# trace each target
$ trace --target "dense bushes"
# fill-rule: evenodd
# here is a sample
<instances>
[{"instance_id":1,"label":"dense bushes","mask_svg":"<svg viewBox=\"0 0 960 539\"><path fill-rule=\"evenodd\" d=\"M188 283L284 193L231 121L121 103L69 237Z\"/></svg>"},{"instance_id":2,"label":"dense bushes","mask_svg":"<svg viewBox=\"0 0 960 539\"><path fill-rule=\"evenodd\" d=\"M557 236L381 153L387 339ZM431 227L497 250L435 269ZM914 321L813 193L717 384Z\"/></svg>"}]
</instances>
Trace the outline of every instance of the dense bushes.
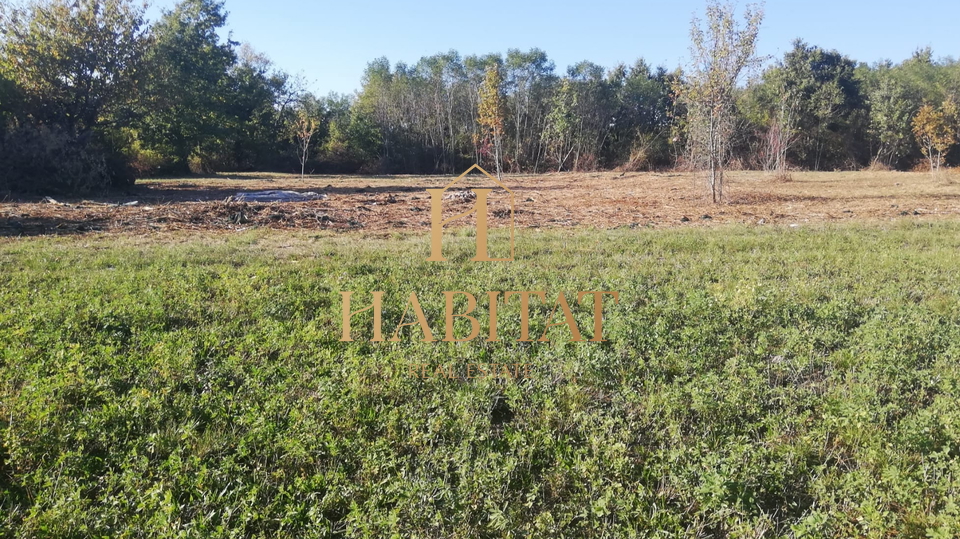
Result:
<instances>
[{"instance_id":1,"label":"dense bushes","mask_svg":"<svg viewBox=\"0 0 960 539\"><path fill-rule=\"evenodd\" d=\"M0 190L34 193L78 193L83 194L131 184L134 178L127 169L124 156L112 154L109 147L90 134L78 137L56 127L24 125L7 131L0 138Z\"/></svg>"},{"instance_id":2,"label":"dense bushes","mask_svg":"<svg viewBox=\"0 0 960 539\"><path fill-rule=\"evenodd\" d=\"M281 164L286 141L285 118L296 98L286 75L273 69L269 61L249 48L222 41L217 31L226 23L223 4L215 0L183 0L151 26L144 18L143 7L130 0L33 0L21 5L0 5L0 129L3 147L1 189L34 192L82 193L129 184L134 174L210 172L218 170L271 168Z\"/></svg>"}]
</instances>

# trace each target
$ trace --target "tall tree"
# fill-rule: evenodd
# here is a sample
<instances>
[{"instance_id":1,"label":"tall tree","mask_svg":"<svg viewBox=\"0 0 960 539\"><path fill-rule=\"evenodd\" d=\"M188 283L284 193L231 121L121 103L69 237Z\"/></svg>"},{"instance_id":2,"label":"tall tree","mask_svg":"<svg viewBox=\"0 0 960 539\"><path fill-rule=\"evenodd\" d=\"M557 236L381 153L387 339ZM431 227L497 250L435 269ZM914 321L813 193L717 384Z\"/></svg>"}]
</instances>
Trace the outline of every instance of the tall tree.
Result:
<instances>
[{"instance_id":1,"label":"tall tree","mask_svg":"<svg viewBox=\"0 0 960 539\"><path fill-rule=\"evenodd\" d=\"M902 84L910 98L918 107L924 103L941 103L952 96L960 96L960 61L950 58L939 60L934 58L932 49L928 47L914 52L912 56L893 69L892 75Z\"/></svg>"},{"instance_id":2,"label":"tall tree","mask_svg":"<svg viewBox=\"0 0 960 539\"><path fill-rule=\"evenodd\" d=\"M479 91L479 99L478 122L481 128L481 137L478 143L486 150L482 153L492 156L498 178L502 177L503 166L504 110L502 87L502 78L499 67L495 65L488 68L484 82Z\"/></svg>"},{"instance_id":3,"label":"tall tree","mask_svg":"<svg viewBox=\"0 0 960 539\"><path fill-rule=\"evenodd\" d=\"M389 60L384 56L369 63L362 78L362 89L354 106L358 113L356 117L365 119L376 126L376 133L379 141L375 167L380 172L385 172L394 151L394 147L399 136L400 127L393 101L392 91L394 78Z\"/></svg>"},{"instance_id":4,"label":"tall tree","mask_svg":"<svg viewBox=\"0 0 960 539\"><path fill-rule=\"evenodd\" d=\"M181 171L186 171L192 157L196 157L202 168L207 168L205 149L209 150L221 141L227 130L227 110L231 93L228 74L236 59L233 42L222 43L217 31L225 25L226 17L221 0L183 0L170 11L165 12L154 28L154 43L149 54L150 76L148 99L145 104L148 112L142 135L154 146L175 157L175 167Z\"/></svg>"},{"instance_id":5,"label":"tall tree","mask_svg":"<svg viewBox=\"0 0 960 539\"><path fill-rule=\"evenodd\" d=\"M322 150L328 166L336 172L354 172L360 170L377 171L379 166L378 153L381 146L382 136L369 110L355 98L343 95L332 94L323 99L323 110L325 114L323 123L327 128L327 135L323 142Z\"/></svg>"},{"instance_id":6,"label":"tall tree","mask_svg":"<svg viewBox=\"0 0 960 539\"><path fill-rule=\"evenodd\" d=\"M564 78L557 88L551 101L550 110L547 116L546 123L542 136L550 157L554 162L558 172L563 170L568 160L576 149L578 126L579 122L575 112L576 100L573 82L568 78Z\"/></svg>"},{"instance_id":7,"label":"tall tree","mask_svg":"<svg viewBox=\"0 0 960 539\"><path fill-rule=\"evenodd\" d=\"M835 51L831 52L796 39L793 49L786 53L781 64L779 76L786 94L797 100L796 119L799 131L797 143L794 148L794 157L798 163L815 170L842 167L861 160L860 149L854 146L854 142L863 139L859 132L860 113L865 112L865 102L860 82L855 73L856 64L850 59Z\"/></svg>"},{"instance_id":8,"label":"tall tree","mask_svg":"<svg viewBox=\"0 0 960 539\"><path fill-rule=\"evenodd\" d=\"M459 53L452 50L445 53L423 58L417 64L413 73L413 85L421 87L425 90L412 96L420 103L420 128L418 133L431 155L433 168L449 173L454 172L457 152L456 147L459 124L456 115L460 108L465 88L460 84L464 78L464 68Z\"/></svg>"},{"instance_id":9,"label":"tall tree","mask_svg":"<svg viewBox=\"0 0 960 539\"><path fill-rule=\"evenodd\" d=\"M671 103L667 71L662 68L652 71L646 62L641 59L628 69L624 66L617 66L608 76L611 98L608 112L611 116L610 132L602 154L602 164L608 167L622 165L630 169L660 165L668 162L668 137L671 121L669 114Z\"/></svg>"},{"instance_id":10,"label":"tall tree","mask_svg":"<svg viewBox=\"0 0 960 539\"><path fill-rule=\"evenodd\" d=\"M224 121L229 130L224 136L228 138L229 147L225 147L223 159L229 160L231 165L240 170L252 170L282 166L277 157L283 154L286 135L284 129L289 112L302 94L299 81L276 69L271 61L263 54L256 51L248 44L242 44L238 50L237 61L228 72L229 95L224 111Z\"/></svg>"},{"instance_id":11,"label":"tall tree","mask_svg":"<svg viewBox=\"0 0 960 539\"><path fill-rule=\"evenodd\" d=\"M480 163L484 158L482 146L476 142L483 139L482 128L478 120L480 105L480 92L486 81L488 69L496 68L503 74L504 59L498 54L491 53L483 55L472 55L464 58L464 76L465 98L462 103L467 116L462 118L463 123L462 128L464 137L470 146L471 162Z\"/></svg>"},{"instance_id":12,"label":"tall tree","mask_svg":"<svg viewBox=\"0 0 960 539\"><path fill-rule=\"evenodd\" d=\"M574 138L573 170L596 169L600 164L600 158L613 124L616 104L613 87L618 84L604 78L604 67L588 61L582 61L568 68L568 75L573 93L573 112L577 119ZM611 74L612 77L617 78L617 74Z\"/></svg>"},{"instance_id":13,"label":"tall tree","mask_svg":"<svg viewBox=\"0 0 960 539\"><path fill-rule=\"evenodd\" d=\"M509 121L507 127L507 135L510 139L511 166L517 170L530 169L537 173L543 155L542 132L548 111L549 99L557 79L554 73L555 65L541 49L535 49L525 52L515 49L509 49L504 62L505 104Z\"/></svg>"},{"instance_id":14,"label":"tall tree","mask_svg":"<svg viewBox=\"0 0 960 539\"><path fill-rule=\"evenodd\" d=\"M315 143L315 137L320 125L320 104L313 96L308 94L301 99L297 104L291 129L291 134L297 151L297 155L301 166L300 170L301 178L305 176L305 168L310 156L310 149Z\"/></svg>"},{"instance_id":15,"label":"tall tree","mask_svg":"<svg viewBox=\"0 0 960 539\"><path fill-rule=\"evenodd\" d=\"M881 163L889 167L894 166L896 162L908 149L910 142L912 106L908 98L906 91L899 81L892 77L889 68L883 68L876 74L878 81L867 91L867 102L869 106L869 133L874 140L876 145L873 159L873 163Z\"/></svg>"},{"instance_id":16,"label":"tall tree","mask_svg":"<svg viewBox=\"0 0 960 539\"><path fill-rule=\"evenodd\" d=\"M805 103L805 88L798 80L796 69L782 61L764 73L762 81L748 89L744 96L744 113L761 128L759 145L762 168L767 171L776 171L782 178L786 175L790 165L789 155L801 137L803 131L800 125Z\"/></svg>"},{"instance_id":17,"label":"tall tree","mask_svg":"<svg viewBox=\"0 0 960 539\"><path fill-rule=\"evenodd\" d=\"M707 7L707 20L705 26L695 17L691 25L691 60L685 83L677 86L677 94L686 106L688 127L687 139L695 167L708 172L707 184L710 195L714 203L722 201L724 173L730 157L732 141L737 129L737 116L735 108L735 91L744 72L758 64L760 60L755 56L756 41L763 16L763 9L756 5L748 5L742 26L736 21L734 5L711 0Z\"/></svg>"},{"instance_id":18,"label":"tall tree","mask_svg":"<svg viewBox=\"0 0 960 539\"><path fill-rule=\"evenodd\" d=\"M74 135L88 132L98 127L130 123L132 105L137 100L146 40L146 31L142 7L128 0L37 0L21 8L6 7L0 11L0 69L22 92L21 113L41 123L61 126Z\"/></svg>"}]
</instances>

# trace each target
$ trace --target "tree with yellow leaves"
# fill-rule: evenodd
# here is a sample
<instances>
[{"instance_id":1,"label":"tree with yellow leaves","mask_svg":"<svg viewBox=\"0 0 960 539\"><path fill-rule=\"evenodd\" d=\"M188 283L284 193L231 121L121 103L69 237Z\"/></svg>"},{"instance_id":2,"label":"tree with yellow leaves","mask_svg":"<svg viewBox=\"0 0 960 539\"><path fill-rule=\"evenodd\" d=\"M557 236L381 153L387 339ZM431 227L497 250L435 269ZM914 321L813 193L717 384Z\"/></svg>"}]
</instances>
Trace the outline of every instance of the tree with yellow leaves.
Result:
<instances>
[{"instance_id":1,"label":"tree with yellow leaves","mask_svg":"<svg viewBox=\"0 0 960 539\"><path fill-rule=\"evenodd\" d=\"M924 104L919 110L915 116L912 123L913 132L924 155L929 161L931 172L938 171L951 146L957 142L956 131L957 107L952 99L947 99L940 108L936 108L929 104Z\"/></svg>"},{"instance_id":2,"label":"tree with yellow leaves","mask_svg":"<svg viewBox=\"0 0 960 539\"><path fill-rule=\"evenodd\" d=\"M492 154L498 179L502 178L502 143L504 131L504 101L502 88L503 82L499 66L493 65L487 68L485 78L479 89L478 122L481 129L481 133L477 142L484 149L484 153Z\"/></svg>"}]
</instances>

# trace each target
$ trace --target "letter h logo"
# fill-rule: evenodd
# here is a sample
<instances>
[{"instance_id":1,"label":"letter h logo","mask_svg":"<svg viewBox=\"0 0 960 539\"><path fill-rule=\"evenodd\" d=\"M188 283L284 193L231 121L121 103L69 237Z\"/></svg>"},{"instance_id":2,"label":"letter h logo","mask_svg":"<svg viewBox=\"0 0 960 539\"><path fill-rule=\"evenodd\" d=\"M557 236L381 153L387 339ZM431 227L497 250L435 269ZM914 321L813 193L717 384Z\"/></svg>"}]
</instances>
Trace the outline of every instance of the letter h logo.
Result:
<instances>
[{"instance_id":1,"label":"letter h logo","mask_svg":"<svg viewBox=\"0 0 960 539\"><path fill-rule=\"evenodd\" d=\"M431 196L431 256L426 260L431 261L445 261L442 252L442 234L443 226L457 219L476 213L476 255L471 261L514 261L514 235L515 229L514 216L515 204L514 195L512 191L478 165L474 165L442 189L425 189ZM470 189L477 197L473 208L444 220L442 214L442 205L444 193L474 169L480 171L508 193L510 204L510 256L506 258L490 258L488 253L487 206L488 196L493 189Z\"/></svg>"}]
</instances>

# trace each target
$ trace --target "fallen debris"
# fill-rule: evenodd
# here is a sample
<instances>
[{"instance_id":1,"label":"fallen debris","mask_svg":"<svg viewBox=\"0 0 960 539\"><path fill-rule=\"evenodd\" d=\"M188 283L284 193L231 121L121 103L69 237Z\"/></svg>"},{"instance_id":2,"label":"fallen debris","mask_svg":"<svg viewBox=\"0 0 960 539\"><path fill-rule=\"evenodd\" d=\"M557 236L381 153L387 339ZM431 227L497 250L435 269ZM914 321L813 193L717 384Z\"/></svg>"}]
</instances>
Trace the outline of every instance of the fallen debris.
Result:
<instances>
[{"instance_id":1,"label":"fallen debris","mask_svg":"<svg viewBox=\"0 0 960 539\"><path fill-rule=\"evenodd\" d=\"M678 174L674 180L662 174L633 173L619 179L616 172L595 176L572 173L520 176L508 183L516 192L517 207L511 215L508 197L498 189L489 193L488 226L496 229L512 223L519 228L583 227L608 228L636 225L636 229L745 223L782 226L788 230L804 229L809 223L888 218L960 219L960 200L956 185L944 187L927 174L915 173L910 183L917 189L890 192L894 181L902 181L902 174L864 175L864 181L824 182L811 194L809 182L772 183L759 173L742 173L731 182L728 201L715 206L704 198L702 187L691 174ZM41 195L27 200L8 199L0 204L0 237L94 232L233 231L255 228L386 231L395 229L429 231L431 226L431 199L423 189L444 185L446 178L392 177L371 179L362 177L331 184L327 178L304 182L297 177L286 183L271 183L260 179L219 180L208 185L180 180L155 180L136 186L135 195L96 200L70 199L69 203ZM446 218L468 210L476 203L471 190L454 188L442 205ZM451 226L472 226L475 216L467 215ZM831 179L831 173L802 173L804 177ZM359 194L356 187L362 187L367 194Z\"/></svg>"},{"instance_id":2,"label":"fallen debris","mask_svg":"<svg viewBox=\"0 0 960 539\"><path fill-rule=\"evenodd\" d=\"M445 200L466 201L475 200L477 195L471 191L452 191L454 192L449 192L444 195L443 198Z\"/></svg>"},{"instance_id":3,"label":"fallen debris","mask_svg":"<svg viewBox=\"0 0 960 539\"><path fill-rule=\"evenodd\" d=\"M293 191L277 190L265 190L267 191L247 192L239 192L231 198L238 202L302 202L314 200L323 200L329 197L324 194L320 194L313 192L306 192L302 193Z\"/></svg>"}]
</instances>

